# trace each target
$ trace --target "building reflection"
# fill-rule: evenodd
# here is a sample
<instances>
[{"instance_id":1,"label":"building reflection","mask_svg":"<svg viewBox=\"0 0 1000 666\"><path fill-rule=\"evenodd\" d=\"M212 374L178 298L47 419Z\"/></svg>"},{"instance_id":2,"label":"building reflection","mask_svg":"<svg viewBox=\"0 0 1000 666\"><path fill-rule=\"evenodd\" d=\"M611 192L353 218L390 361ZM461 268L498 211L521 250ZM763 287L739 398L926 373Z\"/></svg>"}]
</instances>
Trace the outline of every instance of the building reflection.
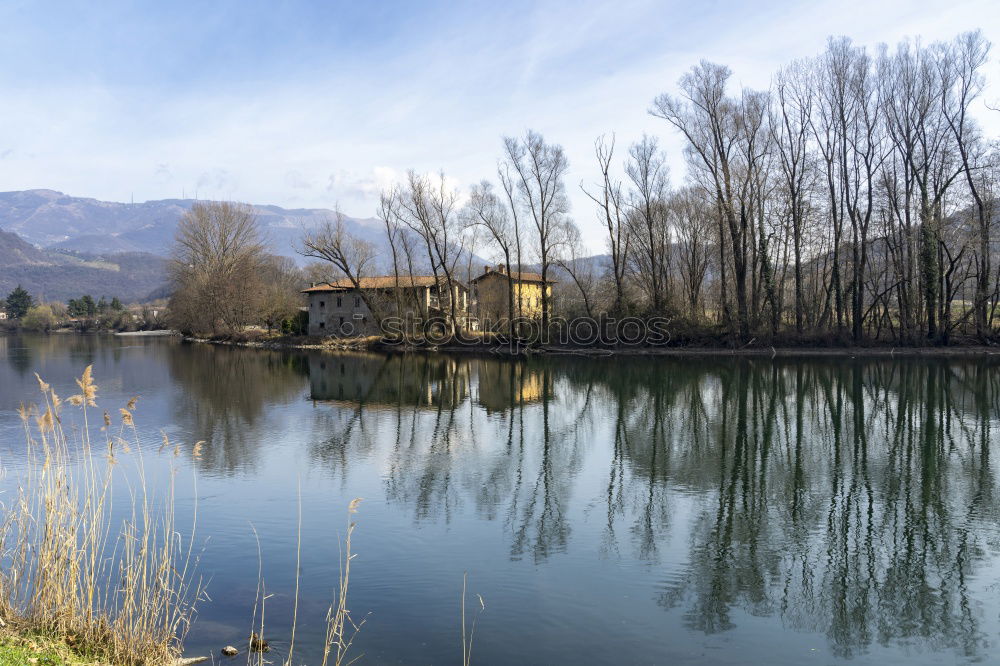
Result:
<instances>
[{"instance_id":1,"label":"building reflection","mask_svg":"<svg viewBox=\"0 0 1000 666\"><path fill-rule=\"evenodd\" d=\"M544 399L549 400L553 397L551 382L545 381L545 372L550 368L537 362L521 360L478 359L470 363L474 366L477 379L477 402L490 414L508 411L520 405L540 402Z\"/></svg>"},{"instance_id":2,"label":"building reflection","mask_svg":"<svg viewBox=\"0 0 1000 666\"><path fill-rule=\"evenodd\" d=\"M449 356L401 354L386 355L362 353L312 354L308 359L310 398L314 401L355 408L382 409L409 406L428 409L455 408L468 398L470 383L470 367Z\"/></svg>"}]
</instances>

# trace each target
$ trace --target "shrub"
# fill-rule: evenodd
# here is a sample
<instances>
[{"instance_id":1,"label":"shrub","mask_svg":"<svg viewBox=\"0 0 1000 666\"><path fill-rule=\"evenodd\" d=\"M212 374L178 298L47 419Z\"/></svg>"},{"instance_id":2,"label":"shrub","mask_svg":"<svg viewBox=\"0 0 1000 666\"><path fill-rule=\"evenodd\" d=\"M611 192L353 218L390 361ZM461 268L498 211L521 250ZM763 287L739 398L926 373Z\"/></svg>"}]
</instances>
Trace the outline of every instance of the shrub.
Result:
<instances>
[{"instance_id":1,"label":"shrub","mask_svg":"<svg viewBox=\"0 0 1000 666\"><path fill-rule=\"evenodd\" d=\"M58 321L53 312L51 307L47 305L38 305L30 308L22 319L22 327L27 330L47 332L57 325Z\"/></svg>"}]
</instances>

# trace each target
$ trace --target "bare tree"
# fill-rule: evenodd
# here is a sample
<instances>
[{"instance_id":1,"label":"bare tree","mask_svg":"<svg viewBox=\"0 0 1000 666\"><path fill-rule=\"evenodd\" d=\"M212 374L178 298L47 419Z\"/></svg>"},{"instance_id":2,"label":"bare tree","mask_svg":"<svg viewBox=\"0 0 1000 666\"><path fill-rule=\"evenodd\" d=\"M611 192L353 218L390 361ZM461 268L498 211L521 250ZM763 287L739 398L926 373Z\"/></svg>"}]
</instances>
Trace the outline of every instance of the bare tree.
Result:
<instances>
[{"instance_id":1,"label":"bare tree","mask_svg":"<svg viewBox=\"0 0 1000 666\"><path fill-rule=\"evenodd\" d=\"M679 266L689 318L695 320L703 315L704 301L702 297L702 290L710 263L711 243L713 222L712 207L701 188L688 187L678 190L671 199L669 208L675 219L673 226L677 232Z\"/></svg>"},{"instance_id":2,"label":"bare tree","mask_svg":"<svg viewBox=\"0 0 1000 666\"><path fill-rule=\"evenodd\" d=\"M804 327L804 287L802 271L803 255L803 235L808 193L812 171L809 151L810 121L812 115L814 80L810 68L800 61L780 71L776 78L774 87L777 100L776 116L770 124L786 197L788 214L791 223L794 264L794 304L796 333L802 335Z\"/></svg>"},{"instance_id":3,"label":"bare tree","mask_svg":"<svg viewBox=\"0 0 1000 666\"><path fill-rule=\"evenodd\" d=\"M630 228L627 222L627 215L621 183L611 176L611 164L614 155L615 141L614 135L609 139L602 135L595 142L595 153L602 179L595 194L591 193L581 184L581 189L598 207L598 218L606 229L615 294L612 306L612 312L621 312L624 308L624 284L631 240ZM654 287L653 293L658 293Z\"/></svg>"},{"instance_id":4,"label":"bare tree","mask_svg":"<svg viewBox=\"0 0 1000 666\"><path fill-rule=\"evenodd\" d=\"M569 274L580 294L586 314L590 319L594 317L593 295L595 279L593 259L586 255L578 227L570 221L560 226L561 236L556 247L554 262Z\"/></svg>"},{"instance_id":5,"label":"bare tree","mask_svg":"<svg viewBox=\"0 0 1000 666\"><path fill-rule=\"evenodd\" d=\"M504 139L505 151L505 161L511 173L516 174L517 194L513 208L519 207L527 211L527 215L534 223L541 270L542 285L542 333L548 330L550 315L550 302L548 284L548 274L551 263L550 252L559 227L565 220L569 206L563 181L568 163L561 146L547 143L540 134L529 130L523 139L508 137Z\"/></svg>"},{"instance_id":6,"label":"bare tree","mask_svg":"<svg viewBox=\"0 0 1000 666\"><path fill-rule=\"evenodd\" d=\"M337 209L334 213L332 219L327 219L316 229L303 233L297 252L303 256L320 260L329 264L333 270L334 278L345 278L358 293L372 314L376 324L380 325L384 318L383 305L373 290L363 289L361 282L363 278L372 276L376 265L376 250L373 244L350 233L345 224L345 216Z\"/></svg>"},{"instance_id":7,"label":"bare tree","mask_svg":"<svg viewBox=\"0 0 1000 666\"><path fill-rule=\"evenodd\" d=\"M942 86L941 108L955 141L967 187L974 204L977 224L978 242L976 250L976 286L973 304L976 333L981 340L987 338L990 292L991 262L990 241L993 201L983 196L983 183L980 173L985 152L979 129L969 115L970 106L981 94L985 81L980 71L987 61L991 45L978 30L960 35L949 45L941 45L938 63L941 78L946 85Z\"/></svg>"},{"instance_id":8,"label":"bare tree","mask_svg":"<svg viewBox=\"0 0 1000 666\"><path fill-rule=\"evenodd\" d=\"M684 135L700 166L705 170L727 231L733 265L737 305L738 331L741 338L747 338L750 332L747 290L748 267L747 249L749 216L741 205L735 171L741 126L740 106L726 95L726 86L732 71L727 67L703 61L680 79L681 97L663 94L654 100L650 113L666 120Z\"/></svg>"},{"instance_id":9,"label":"bare tree","mask_svg":"<svg viewBox=\"0 0 1000 666\"><path fill-rule=\"evenodd\" d=\"M267 255L260 265L261 294L261 315L264 323L269 330L280 327L283 321L294 317L303 302L301 290L304 281L301 273L291 258L272 255Z\"/></svg>"},{"instance_id":10,"label":"bare tree","mask_svg":"<svg viewBox=\"0 0 1000 666\"><path fill-rule=\"evenodd\" d=\"M411 170L408 174L407 185L398 192L400 218L424 243L429 263L435 279L439 305L443 310L442 287L447 290L447 303L450 325L453 331L458 327L457 269L464 250L463 223L457 210L458 192L449 187L443 172L435 179L419 175Z\"/></svg>"},{"instance_id":11,"label":"bare tree","mask_svg":"<svg viewBox=\"0 0 1000 666\"><path fill-rule=\"evenodd\" d=\"M644 136L640 141L631 145L625 167L625 171L632 185L629 201L630 209L628 219L635 248L633 261L637 264L643 283L648 284L651 309L656 313L663 311L669 299L669 279L671 259L671 240L666 211L666 203L668 187L668 171L665 157L655 137Z\"/></svg>"},{"instance_id":12,"label":"bare tree","mask_svg":"<svg viewBox=\"0 0 1000 666\"><path fill-rule=\"evenodd\" d=\"M507 207L500 199L493 190L492 184L485 180L473 186L467 206L467 213L470 224L481 225L490 235L502 254L507 275L512 276L512 252L516 249L513 225ZM511 336L515 335L515 311L513 283L508 283L507 298L508 329Z\"/></svg>"},{"instance_id":13,"label":"bare tree","mask_svg":"<svg viewBox=\"0 0 1000 666\"><path fill-rule=\"evenodd\" d=\"M261 290L260 268L265 258L263 237L254 211L250 205L228 202L195 203L178 224L169 270L173 291L170 308L174 322L181 330L193 332L237 332L260 320Z\"/></svg>"}]
</instances>

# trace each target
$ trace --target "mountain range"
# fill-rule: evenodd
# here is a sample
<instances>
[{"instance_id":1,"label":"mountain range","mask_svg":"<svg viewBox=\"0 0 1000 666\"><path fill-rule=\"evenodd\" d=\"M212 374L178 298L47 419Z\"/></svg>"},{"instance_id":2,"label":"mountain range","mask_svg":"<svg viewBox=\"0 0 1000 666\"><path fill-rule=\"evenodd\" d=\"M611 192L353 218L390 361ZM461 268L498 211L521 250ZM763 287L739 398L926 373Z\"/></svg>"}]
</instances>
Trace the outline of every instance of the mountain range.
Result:
<instances>
[{"instance_id":1,"label":"mountain range","mask_svg":"<svg viewBox=\"0 0 1000 666\"><path fill-rule=\"evenodd\" d=\"M19 284L38 296L53 300L64 300L84 294L117 296L124 301L146 300L164 295L166 280L165 267L179 220L197 201L193 199L169 199L132 203L110 202L71 196L53 190L38 189L20 191L0 192L0 298ZM289 209L268 205L254 205L254 210L261 224L270 252L304 262L294 249L303 231L317 226L335 214L330 209ZM380 245L384 244L380 220L347 217L345 221L351 233Z\"/></svg>"},{"instance_id":2,"label":"mountain range","mask_svg":"<svg viewBox=\"0 0 1000 666\"><path fill-rule=\"evenodd\" d=\"M132 203L107 202L95 199L69 196L57 191L40 189L0 193L0 229L15 233L40 248L91 253L143 252L165 257L169 254L178 221L198 201L193 199L169 199ZM303 229L313 228L334 215L334 211L327 209L287 209L270 205L253 205L254 210L263 229L272 253L297 258L294 247ZM359 236L373 240L381 239L381 222L376 219L345 218L349 230Z\"/></svg>"}]
</instances>

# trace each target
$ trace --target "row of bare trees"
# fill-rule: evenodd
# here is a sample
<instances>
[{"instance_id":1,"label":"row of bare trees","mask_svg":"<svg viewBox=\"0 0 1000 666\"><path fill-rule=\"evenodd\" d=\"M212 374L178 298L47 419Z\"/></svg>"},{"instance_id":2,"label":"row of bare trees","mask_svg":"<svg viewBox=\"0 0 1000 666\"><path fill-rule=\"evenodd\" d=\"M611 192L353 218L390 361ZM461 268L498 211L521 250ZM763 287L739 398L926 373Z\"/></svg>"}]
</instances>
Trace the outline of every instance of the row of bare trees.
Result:
<instances>
[{"instance_id":1,"label":"row of bare trees","mask_svg":"<svg viewBox=\"0 0 1000 666\"><path fill-rule=\"evenodd\" d=\"M534 132L505 140L494 180L481 180L465 194L450 186L443 173L431 179L411 172L406 182L383 193L380 207L396 275L410 275L421 265L449 287L474 275L474 254L501 261L510 274L527 265L547 279L556 276L560 314L667 315L736 339L796 337L947 343L954 335L985 340L996 335L1000 292L995 201L1000 165L996 141L983 133L973 116L992 112L982 98L990 45L977 30L942 43L905 42L871 52L845 38L831 38L820 56L788 64L775 74L769 90L734 89L728 67L702 61L680 79L676 91L656 97L649 111L683 137L686 172L681 187L670 185L666 156L656 137L646 136L619 152L614 135L598 137L594 149L599 179L580 188L593 203L605 238L606 254L589 258L570 214L565 183L568 165L563 149ZM336 265L348 277L355 269L341 264L360 263L343 253ZM513 293L506 307L512 320L520 313ZM545 292L544 319L552 311Z\"/></svg>"},{"instance_id":2,"label":"row of bare trees","mask_svg":"<svg viewBox=\"0 0 1000 666\"><path fill-rule=\"evenodd\" d=\"M990 45L978 30L941 43L904 42L870 51L844 38L831 38L820 55L788 64L775 74L767 91L734 86L727 66L702 61L682 76L675 91L655 97L649 111L683 138L686 171L679 187L671 186L666 157L656 137L645 135L622 151L613 135L600 136L593 145L598 178L579 187L593 203L607 252L589 257L570 212L566 188L568 162L562 147L531 131L504 139L495 174L462 192L442 173L430 176L410 171L404 181L381 192L379 208L387 251L350 233L342 215L305 234L299 252L326 266L320 271L359 285L364 277L392 272L399 285L415 275L433 275L439 296L438 307L456 328L463 322L457 288L479 273L478 256L501 263L510 275L524 269L558 281L554 294L560 314L670 316L710 335L741 339L824 338L945 343L954 338L987 340L996 335L1000 300L996 192L1000 176L1000 149L974 119L992 111L982 99ZM228 220L217 237L203 237L197 209L180 234L174 281L180 291L191 288L220 305L211 311L227 328L245 324L252 299L236 285L250 284L265 253L240 220L248 212L232 205L217 212ZM404 303L405 290L363 294L376 319L424 306ZM214 255L218 247L243 246L246 256L233 261ZM523 305L512 291L505 306L511 322L521 315ZM542 290L542 325L547 331L553 306L548 290ZM209 310L196 299L190 299L192 320Z\"/></svg>"},{"instance_id":3,"label":"row of bare trees","mask_svg":"<svg viewBox=\"0 0 1000 666\"><path fill-rule=\"evenodd\" d=\"M730 69L703 61L680 79L678 93L657 96L651 111L685 136L689 180L706 216L716 221L710 269L717 289L712 307L720 324L745 338L761 332L775 335L789 327L798 333L830 332L854 339L885 338L907 342L925 339L944 343L958 330L984 339L995 333L998 289L995 207L998 161L996 143L981 133L970 112L982 110L983 72L990 46L980 32L970 32L947 43L904 43L872 53L844 38L829 40L826 50L815 59L793 62L776 74L771 90L729 90ZM679 215L673 237L679 256L692 249L685 226L702 224L688 220L691 209Z\"/></svg>"}]
</instances>

